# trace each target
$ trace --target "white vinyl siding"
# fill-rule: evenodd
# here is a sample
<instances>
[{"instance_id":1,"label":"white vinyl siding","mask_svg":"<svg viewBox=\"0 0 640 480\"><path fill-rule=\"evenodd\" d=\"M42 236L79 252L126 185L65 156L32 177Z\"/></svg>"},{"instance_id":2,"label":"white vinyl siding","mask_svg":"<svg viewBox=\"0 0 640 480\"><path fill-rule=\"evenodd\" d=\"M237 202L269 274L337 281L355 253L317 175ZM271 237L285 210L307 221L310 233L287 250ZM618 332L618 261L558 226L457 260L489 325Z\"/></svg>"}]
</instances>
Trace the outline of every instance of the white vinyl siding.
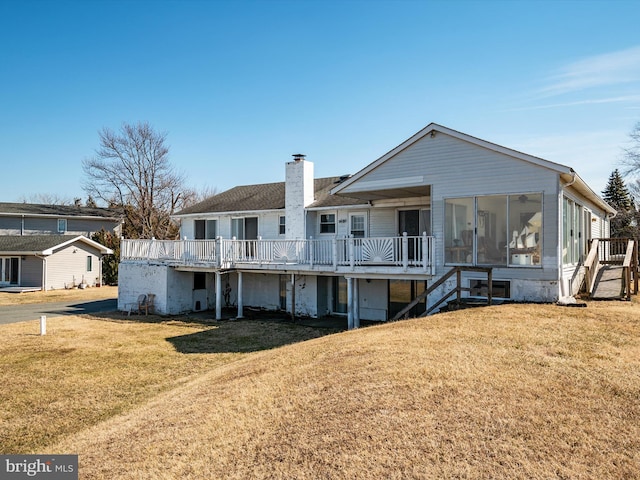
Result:
<instances>
[{"instance_id":1,"label":"white vinyl siding","mask_svg":"<svg viewBox=\"0 0 640 480\"><path fill-rule=\"evenodd\" d=\"M98 251L81 243L77 242L66 246L56 251L46 259L46 289L61 289L79 285L84 281L87 285L94 286L99 275L97 266L100 260ZM87 256L92 256L91 262L93 267L91 272L87 272L88 261Z\"/></svg>"},{"instance_id":2,"label":"white vinyl siding","mask_svg":"<svg viewBox=\"0 0 640 480\"><path fill-rule=\"evenodd\" d=\"M113 221L98 219L60 219L53 217L44 218L40 217L26 217L23 219L18 216L14 217L0 217L0 235L29 235L52 234L83 235L89 238L94 233L102 229L113 232L119 223ZM66 226L64 231L59 231L59 227L63 227L63 225L59 225L59 221L66 221Z\"/></svg>"}]
</instances>

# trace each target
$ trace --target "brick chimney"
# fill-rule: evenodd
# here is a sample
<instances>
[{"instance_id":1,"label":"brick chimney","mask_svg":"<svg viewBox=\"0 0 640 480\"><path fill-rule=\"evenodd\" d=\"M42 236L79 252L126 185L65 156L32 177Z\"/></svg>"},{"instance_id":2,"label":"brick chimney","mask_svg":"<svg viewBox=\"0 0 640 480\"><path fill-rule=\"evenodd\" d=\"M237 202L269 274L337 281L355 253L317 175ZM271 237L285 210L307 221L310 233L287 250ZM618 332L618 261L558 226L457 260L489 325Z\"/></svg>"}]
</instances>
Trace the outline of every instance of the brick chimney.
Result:
<instances>
[{"instance_id":1,"label":"brick chimney","mask_svg":"<svg viewBox=\"0 0 640 480\"><path fill-rule=\"evenodd\" d=\"M294 154L292 162L287 162L286 166L285 189L285 237L288 239L304 239L306 236L306 216L305 207L314 202L314 167L313 163L305 160L305 155L301 154Z\"/></svg>"}]
</instances>

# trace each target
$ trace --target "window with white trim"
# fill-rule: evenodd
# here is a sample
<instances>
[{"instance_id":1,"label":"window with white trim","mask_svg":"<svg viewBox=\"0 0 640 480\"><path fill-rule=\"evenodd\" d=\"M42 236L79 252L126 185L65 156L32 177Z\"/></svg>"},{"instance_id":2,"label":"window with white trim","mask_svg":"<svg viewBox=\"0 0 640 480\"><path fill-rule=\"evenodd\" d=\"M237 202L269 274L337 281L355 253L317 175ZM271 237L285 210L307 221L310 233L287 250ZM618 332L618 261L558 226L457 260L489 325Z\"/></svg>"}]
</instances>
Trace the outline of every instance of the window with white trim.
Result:
<instances>
[{"instance_id":1,"label":"window with white trim","mask_svg":"<svg viewBox=\"0 0 640 480\"><path fill-rule=\"evenodd\" d=\"M350 214L350 235L356 238L364 238L366 235L366 214Z\"/></svg>"},{"instance_id":2,"label":"window with white trim","mask_svg":"<svg viewBox=\"0 0 640 480\"><path fill-rule=\"evenodd\" d=\"M67 220L65 219L58 219L58 233L66 233L67 231Z\"/></svg>"},{"instance_id":3,"label":"window with white trim","mask_svg":"<svg viewBox=\"0 0 640 480\"><path fill-rule=\"evenodd\" d=\"M336 217L335 213L329 213L327 214L320 214L320 234L336 234Z\"/></svg>"}]
</instances>

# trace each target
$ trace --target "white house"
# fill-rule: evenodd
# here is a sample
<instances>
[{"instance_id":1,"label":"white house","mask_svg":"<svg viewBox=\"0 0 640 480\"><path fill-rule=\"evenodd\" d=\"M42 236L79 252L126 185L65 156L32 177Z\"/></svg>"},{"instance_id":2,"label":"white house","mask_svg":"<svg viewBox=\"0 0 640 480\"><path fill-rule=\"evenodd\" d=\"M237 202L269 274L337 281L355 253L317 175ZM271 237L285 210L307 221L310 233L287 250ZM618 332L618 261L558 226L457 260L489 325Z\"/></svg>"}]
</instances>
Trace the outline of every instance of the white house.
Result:
<instances>
[{"instance_id":1,"label":"white house","mask_svg":"<svg viewBox=\"0 0 640 480\"><path fill-rule=\"evenodd\" d=\"M463 267L410 311L418 316L435 305L446 293L460 286L463 296L501 298L514 301L552 302L578 292L584 273L583 263L590 239L609 237L609 219L616 211L603 200L569 167L518 152L433 123L352 176L315 179L312 164L299 154L286 164L285 182L235 187L176 214L181 221L181 241L124 240L119 271L119 309L134 301L139 294L156 294L156 310L162 314L214 308L218 319L224 306L236 306L241 317L245 307L292 310L298 315L345 314L356 327L360 319L383 321L392 318L429 286L436 284L455 267Z\"/></svg>"},{"instance_id":2,"label":"white house","mask_svg":"<svg viewBox=\"0 0 640 480\"><path fill-rule=\"evenodd\" d=\"M102 256L113 254L112 250L90 239L93 234L103 229L118 234L121 227L121 218L114 210L76 205L53 205L0 202L0 288L18 288L50 290L66 288L82 284L92 286L102 284Z\"/></svg>"}]
</instances>

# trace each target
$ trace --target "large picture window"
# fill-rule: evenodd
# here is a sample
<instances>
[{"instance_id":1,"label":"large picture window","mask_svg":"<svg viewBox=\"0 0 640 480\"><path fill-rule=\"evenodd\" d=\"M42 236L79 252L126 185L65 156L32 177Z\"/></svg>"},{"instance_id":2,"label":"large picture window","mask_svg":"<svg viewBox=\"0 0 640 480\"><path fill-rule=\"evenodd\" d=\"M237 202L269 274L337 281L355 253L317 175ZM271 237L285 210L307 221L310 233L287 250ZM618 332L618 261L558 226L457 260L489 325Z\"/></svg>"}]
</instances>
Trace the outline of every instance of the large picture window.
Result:
<instances>
[{"instance_id":1,"label":"large picture window","mask_svg":"<svg viewBox=\"0 0 640 480\"><path fill-rule=\"evenodd\" d=\"M542 225L542 194L522 194L509 196L509 231L511 235L509 239L509 265L538 265L541 263Z\"/></svg>"},{"instance_id":2,"label":"large picture window","mask_svg":"<svg viewBox=\"0 0 640 480\"><path fill-rule=\"evenodd\" d=\"M541 264L542 240L542 193L528 193L513 195L499 195L446 199L445 204L445 262L455 264L469 264L499 266L532 266Z\"/></svg>"}]
</instances>

